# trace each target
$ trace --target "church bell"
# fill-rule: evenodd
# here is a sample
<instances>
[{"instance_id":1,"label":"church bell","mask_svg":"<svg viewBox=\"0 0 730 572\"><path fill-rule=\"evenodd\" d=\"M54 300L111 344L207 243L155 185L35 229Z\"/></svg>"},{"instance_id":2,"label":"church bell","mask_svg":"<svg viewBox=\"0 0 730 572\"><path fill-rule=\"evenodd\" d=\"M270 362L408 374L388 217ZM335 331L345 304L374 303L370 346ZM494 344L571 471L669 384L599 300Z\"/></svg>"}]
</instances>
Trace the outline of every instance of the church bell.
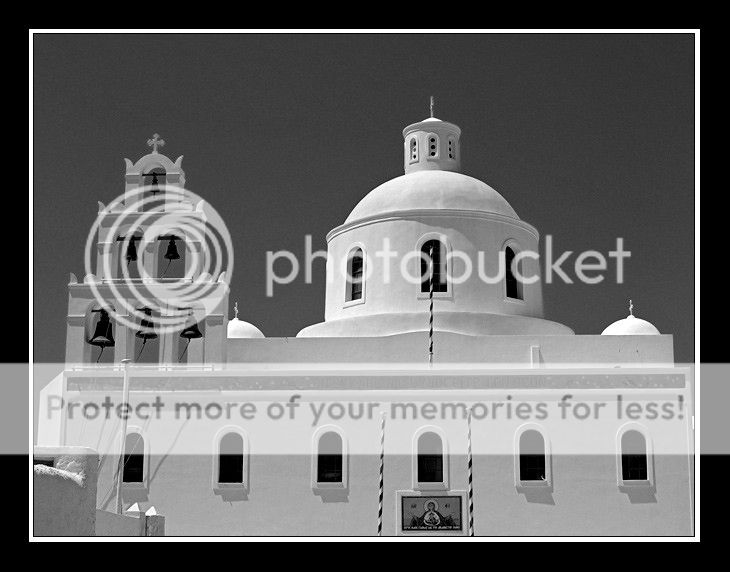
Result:
<instances>
[{"instance_id":1,"label":"church bell","mask_svg":"<svg viewBox=\"0 0 730 572\"><path fill-rule=\"evenodd\" d=\"M189 339L187 340L202 338L203 336L198 327L197 323L193 323L193 324L187 327L181 331L180 336L182 338Z\"/></svg>"},{"instance_id":2,"label":"church bell","mask_svg":"<svg viewBox=\"0 0 730 572\"><path fill-rule=\"evenodd\" d=\"M166 252L164 258L170 261L180 259L180 254L179 254L175 240L175 238L170 238Z\"/></svg>"},{"instance_id":3,"label":"church bell","mask_svg":"<svg viewBox=\"0 0 730 572\"><path fill-rule=\"evenodd\" d=\"M135 336L144 340L145 342L150 339L155 339L158 337L154 330L154 325L152 321L144 319L142 319L140 325L140 329L135 334ZM151 316L151 309L145 307L137 309L143 311L146 316Z\"/></svg>"},{"instance_id":4,"label":"church bell","mask_svg":"<svg viewBox=\"0 0 730 572\"><path fill-rule=\"evenodd\" d=\"M134 238L130 238L127 248L126 257L128 266L130 262L134 262L138 259L137 255L137 251Z\"/></svg>"},{"instance_id":5,"label":"church bell","mask_svg":"<svg viewBox=\"0 0 730 572\"><path fill-rule=\"evenodd\" d=\"M100 313L99 319L96 324L94 334L91 338L88 343L101 348L109 347L113 347L115 343L112 332L111 322L107 310L100 309L92 311Z\"/></svg>"}]
</instances>

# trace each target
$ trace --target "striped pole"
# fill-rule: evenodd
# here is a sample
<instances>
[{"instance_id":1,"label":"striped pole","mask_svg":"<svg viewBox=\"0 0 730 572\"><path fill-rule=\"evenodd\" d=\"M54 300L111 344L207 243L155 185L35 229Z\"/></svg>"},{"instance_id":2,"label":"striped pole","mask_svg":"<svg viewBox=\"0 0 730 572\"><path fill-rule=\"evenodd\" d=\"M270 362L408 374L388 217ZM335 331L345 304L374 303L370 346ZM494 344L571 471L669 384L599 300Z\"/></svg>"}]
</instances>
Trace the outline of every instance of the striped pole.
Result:
<instances>
[{"instance_id":1,"label":"striped pole","mask_svg":"<svg viewBox=\"0 0 730 572\"><path fill-rule=\"evenodd\" d=\"M433 280L433 245L431 245L429 249L429 365L433 365L433 323L434 319L433 312L433 295L434 291Z\"/></svg>"},{"instance_id":2,"label":"striped pole","mask_svg":"<svg viewBox=\"0 0 730 572\"><path fill-rule=\"evenodd\" d=\"M382 522L383 506L384 484L384 438L385 434L384 430L385 426L385 414L381 413L380 434L380 457L379 480L379 493L378 516L377 535L382 537Z\"/></svg>"},{"instance_id":3,"label":"striped pole","mask_svg":"<svg viewBox=\"0 0 730 572\"><path fill-rule=\"evenodd\" d=\"M468 500L469 536L474 536L473 505L473 470L472 453L471 430L471 408L468 413L467 423L468 425L467 441L468 449L468 461L467 465L468 471Z\"/></svg>"}]
</instances>

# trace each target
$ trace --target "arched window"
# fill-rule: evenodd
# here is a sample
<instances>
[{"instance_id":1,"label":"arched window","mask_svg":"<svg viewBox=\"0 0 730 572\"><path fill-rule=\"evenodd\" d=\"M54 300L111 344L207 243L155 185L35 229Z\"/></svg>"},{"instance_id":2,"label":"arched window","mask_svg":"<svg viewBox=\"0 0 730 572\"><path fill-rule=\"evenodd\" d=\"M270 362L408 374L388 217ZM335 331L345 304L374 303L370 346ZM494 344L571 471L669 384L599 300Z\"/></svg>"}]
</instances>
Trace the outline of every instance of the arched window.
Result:
<instances>
[{"instance_id":1,"label":"arched window","mask_svg":"<svg viewBox=\"0 0 730 572\"><path fill-rule=\"evenodd\" d=\"M636 430L628 430L621 436L621 472L623 481L644 481L648 480L648 464L646 439L642 433Z\"/></svg>"},{"instance_id":2,"label":"arched window","mask_svg":"<svg viewBox=\"0 0 730 572\"><path fill-rule=\"evenodd\" d=\"M436 432L428 431L419 436L417 444L417 483L440 483L444 482L444 471L443 460L444 460L442 439Z\"/></svg>"},{"instance_id":3,"label":"arched window","mask_svg":"<svg viewBox=\"0 0 730 572\"><path fill-rule=\"evenodd\" d=\"M430 289L430 279L433 278L433 292L447 292L447 285L446 250L442 242L436 239L425 241L421 248L421 275L422 279L421 288L421 292L428 293ZM429 270L429 259L433 262L433 274L431 278Z\"/></svg>"},{"instance_id":4,"label":"arched window","mask_svg":"<svg viewBox=\"0 0 730 572\"><path fill-rule=\"evenodd\" d=\"M343 483L343 443L342 438L336 431L329 431L322 434L319 439L317 450L317 477L316 481L319 483Z\"/></svg>"},{"instance_id":5,"label":"arched window","mask_svg":"<svg viewBox=\"0 0 730 572\"><path fill-rule=\"evenodd\" d=\"M409 148L410 150L410 162L416 162L418 159L418 147L417 140L415 137L410 140Z\"/></svg>"},{"instance_id":6,"label":"arched window","mask_svg":"<svg viewBox=\"0 0 730 572\"><path fill-rule=\"evenodd\" d=\"M431 158L436 158L438 155L438 144L439 144L437 136L432 134L428 136L428 156Z\"/></svg>"},{"instance_id":7,"label":"arched window","mask_svg":"<svg viewBox=\"0 0 730 572\"><path fill-rule=\"evenodd\" d=\"M541 433L536 430L530 429L525 431L520 435L519 444L519 481L547 481L546 463L545 442Z\"/></svg>"},{"instance_id":8,"label":"arched window","mask_svg":"<svg viewBox=\"0 0 730 572\"><path fill-rule=\"evenodd\" d=\"M218 474L217 479L219 483L231 484L234 483L244 483L244 443L243 438L238 432L228 432L221 439L219 445Z\"/></svg>"},{"instance_id":9,"label":"arched window","mask_svg":"<svg viewBox=\"0 0 730 572\"><path fill-rule=\"evenodd\" d=\"M359 248L355 248L350 253L348 257L347 274L347 284L346 301L362 300L363 290L363 251Z\"/></svg>"},{"instance_id":10,"label":"arched window","mask_svg":"<svg viewBox=\"0 0 730 572\"><path fill-rule=\"evenodd\" d=\"M134 432L129 432L126 437L125 442L123 466L123 482L128 483L144 483L144 440L140 433Z\"/></svg>"},{"instance_id":11,"label":"arched window","mask_svg":"<svg viewBox=\"0 0 730 572\"><path fill-rule=\"evenodd\" d=\"M448 155L449 159L454 160L456 159L456 146L454 137L449 137L448 142Z\"/></svg>"},{"instance_id":12,"label":"arched window","mask_svg":"<svg viewBox=\"0 0 730 572\"><path fill-rule=\"evenodd\" d=\"M516 255L514 249L508 246L505 249L505 261L506 283L506 297L521 300L523 299L522 282L518 280L513 270L513 264ZM516 269L521 277L522 274L521 261L517 261Z\"/></svg>"}]
</instances>

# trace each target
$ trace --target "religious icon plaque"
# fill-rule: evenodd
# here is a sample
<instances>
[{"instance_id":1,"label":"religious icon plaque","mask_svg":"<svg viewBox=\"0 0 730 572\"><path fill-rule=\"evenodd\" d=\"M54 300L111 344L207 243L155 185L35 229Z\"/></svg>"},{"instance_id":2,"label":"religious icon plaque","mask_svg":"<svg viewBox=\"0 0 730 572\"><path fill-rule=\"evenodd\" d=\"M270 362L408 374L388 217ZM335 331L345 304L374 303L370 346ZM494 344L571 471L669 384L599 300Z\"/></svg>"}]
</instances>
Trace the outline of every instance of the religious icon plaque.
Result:
<instances>
[{"instance_id":1,"label":"religious icon plaque","mask_svg":"<svg viewBox=\"0 0 730 572\"><path fill-rule=\"evenodd\" d=\"M440 493L432 494L412 494L402 493L399 500L399 526L401 534L464 534L463 495L459 494Z\"/></svg>"}]
</instances>

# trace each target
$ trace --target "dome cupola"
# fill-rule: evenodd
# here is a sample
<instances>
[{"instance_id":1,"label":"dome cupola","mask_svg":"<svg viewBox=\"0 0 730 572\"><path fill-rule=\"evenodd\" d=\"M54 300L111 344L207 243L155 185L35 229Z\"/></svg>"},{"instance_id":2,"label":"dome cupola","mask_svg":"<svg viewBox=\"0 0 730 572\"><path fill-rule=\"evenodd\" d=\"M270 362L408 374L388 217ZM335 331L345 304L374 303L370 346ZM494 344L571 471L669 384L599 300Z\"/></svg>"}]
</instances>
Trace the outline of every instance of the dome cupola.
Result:
<instances>
[{"instance_id":1,"label":"dome cupola","mask_svg":"<svg viewBox=\"0 0 730 572\"><path fill-rule=\"evenodd\" d=\"M631 299L629 305L630 314L625 318L614 322L604 329L601 335L660 335L660 333L654 325L645 320L637 318L633 315L633 304Z\"/></svg>"},{"instance_id":2,"label":"dome cupola","mask_svg":"<svg viewBox=\"0 0 730 572\"><path fill-rule=\"evenodd\" d=\"M265 336L255 325L238 319L238 307L237 302L234 305L234 319L230 320L227 327L227 336L229 339L236 338L264 338Z\"/></svg>"},{"instance_id":3,"label":"dome cupola","mask_svg":"<svg viewBox=\"0 0 730 572\"><path fill-rule=\"evenodd\" d=\"M431 170L437 170L461 172L459 141L461 130L457 125L434 118L434 99L432 95L430 107L431 111L430 117L422 121L409 125L403 130L404 142L404 169L406 174L418 171Z\"/></svg>"}]
</instances>

